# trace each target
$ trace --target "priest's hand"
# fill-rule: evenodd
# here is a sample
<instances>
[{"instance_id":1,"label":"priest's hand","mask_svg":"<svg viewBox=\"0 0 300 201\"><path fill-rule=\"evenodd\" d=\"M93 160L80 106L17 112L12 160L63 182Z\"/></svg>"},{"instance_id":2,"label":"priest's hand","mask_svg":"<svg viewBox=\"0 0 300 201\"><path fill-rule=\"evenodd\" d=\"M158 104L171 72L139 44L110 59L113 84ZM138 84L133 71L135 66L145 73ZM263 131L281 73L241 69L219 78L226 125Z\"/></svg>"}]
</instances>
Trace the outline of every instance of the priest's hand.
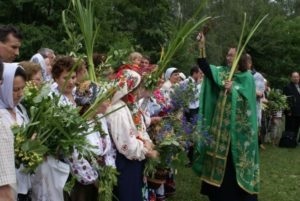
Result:
<instances>
[{"instance_id":1,"label":"priest's hand","mask_svg":"<svg viewBox=\"0 0 300 201\"><path fill-rule=\"evenodd\" d=\"M203 32L199 32L198 37L197 35L198 46L199 44L199 49L204 48L205 48L205 34L204 36Z\"/></svg>"},{"instance_id":2,"label":"priest's hand","mask_svg":"<svg viewBox=\"0 0 300 201\"><path fill-rule=\"evenodd\" d=\"M224 86L225 90L229 92L231 91L232 85L232 81L227 80L226 82L225 80Z\"/></svg>"}]
</instances>

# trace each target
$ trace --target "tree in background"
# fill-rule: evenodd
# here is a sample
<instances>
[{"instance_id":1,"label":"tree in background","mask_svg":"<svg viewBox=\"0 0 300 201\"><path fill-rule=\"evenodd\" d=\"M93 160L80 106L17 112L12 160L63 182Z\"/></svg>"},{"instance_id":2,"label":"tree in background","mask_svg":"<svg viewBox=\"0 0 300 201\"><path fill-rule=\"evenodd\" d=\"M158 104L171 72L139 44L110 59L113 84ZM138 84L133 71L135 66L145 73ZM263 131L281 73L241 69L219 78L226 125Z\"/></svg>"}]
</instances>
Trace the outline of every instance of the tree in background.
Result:
<instances>
[{"instance_id":1,"label":"tree in background","mask_svg":"<svg viewBox=\"0 0 300 201\"><path fill-rule=\"evenodd\" d=\"M209 57L209 61L214 64L222 64L225 60L225 55L229 46L236 45L241 31L242 17L244 12L246 12L249 20L249 24L253 24L259 17L268 13L269 16L262 26L253 37L245 49L253 56L254 65L257 70L263 72L271 83L272 86L280 88L288 81L288 76L292 70L300 70L299 47L300 37L299 39L300 26L299 21L300 5L300 1L294 0L281 0L277 1L263 0L255 0L251 1L243 0L210 0L206 6L205 11L208 15L216 17L208 24L209 30L207 36L207 50ZM187 2L182 0L178 0L182 6L183 16L189 15L196 1Z\"/></svg>"},{"instance_id":2,"label":"tree in background","mask_svg":"<svg viewBox=\"0 0 300 201\"><path fill-rule=\"evenodd\" d=\"M0 22L3 24L13 24L20 28L23 33L24 37L21 48L20 52L20 56L19 60L28 60L39 48L44 47L48 47L53 49L60 53L65 51L60 43L65 35L64 29L62 25L61 14L62 10L68 5L68 1L64 0L41 0L37 1L31 0L24 1L20 0L12 0L10 1L1 1L0 4L1 11L0 14Z\"/></svg>"},{"instance_id":3,"label":"tree in background","mask_svg":"<svg viewBox=\"0 0 300 201\"><path fill-rule=\"evenodd\" d=\"M253 24L256 19L268 13L268 18L261 29L255 34L246 49L253 57L254 64L257 69L265 73L273 86L281 87L287 80L288 74L293 70L300 70L299 65L300 22L299 24L300 0L208 0L203 11L203 15L215 16L208 24L209 31L207 35L207 49L210 63L221 64L224 60L224 56L228 46L237 43L241 31L242 17L245 11L249 20L249 24ZM168 40L174 30L193 14L195 10L202 1L196 0L149 0L145 1L135 0L94 0L95 8L95 15L100 25L100 30L95 45L95 51L106 53L121 49L134 49L151 56L154 62L158 61L161 48ZM19 60L29 59L40 47L48 47L53 49L61 55L71 51L73 44L63 42L68 40L62 21L62 11L69 7L69 0L41 0L37 1L31 0L12 0L10 1L0 1L0 22L4 24L12 23L20 28L24 34L23 43ZM194 62L197 55L196 46L194 42L196 32L177 53L170 63L185 72ZM78 45L78 52L84 53ZM76 40L80 44L80 34ZM74 32L79 27L73 26Z\"/></svg>"}]
</instances>

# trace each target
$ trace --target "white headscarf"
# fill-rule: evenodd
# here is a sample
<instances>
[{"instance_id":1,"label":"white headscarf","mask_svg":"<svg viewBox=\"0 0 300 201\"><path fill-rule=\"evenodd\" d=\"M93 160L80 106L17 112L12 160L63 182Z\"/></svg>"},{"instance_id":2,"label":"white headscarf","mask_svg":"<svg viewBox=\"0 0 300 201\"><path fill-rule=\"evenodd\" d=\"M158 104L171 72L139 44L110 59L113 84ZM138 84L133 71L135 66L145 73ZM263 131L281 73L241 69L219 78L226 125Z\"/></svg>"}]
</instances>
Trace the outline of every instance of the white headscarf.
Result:
<instances>
[{"instance_id":1,"label":"white headscarf","mask_svg":"<svg viewBox=\"0 0 300 201\"><path fill-rule=\"evenodd\" d=\"M45 61L45 60L41 54L40 53L34 54L30 60L30 61L38 64L41 66L42 76L45 81L47 77L46 68L47 67Z\"/></svg>"},{"instance_id":2,"label":"white headscarf","mask_svg":"<svg viewBox=\"0 0 300 201\"><path fill-rule=\"evenodd\" d=\"M13 83L15 75L16 70L19 66L18 63L4 63L3 80L3 82L1 86L0 87L0 109L11 109L15 107L13 100Z\"/></svg>"},{"instance_id":3,"label":"white headscarf","mask_svg":"<svg viewBox=\"0 0 300 201\"><path fill-rule=\"evenodd\" d=\"M166 81L169 80L172 74L175 70L179 70L177 68L173 67L169 68L168 68L165 73L165 79Z\"/></svg>"},{"instance_id":4,"label":"white headscarf","mask_svg":"<svg viewBox=\"0 0 300 201\"><path fill-rule=\"evenodd\" d=\"M186 78L185 74L181 72L180 71L179 75L182 80L185 80Z\"/></svg>"}]
</instances>

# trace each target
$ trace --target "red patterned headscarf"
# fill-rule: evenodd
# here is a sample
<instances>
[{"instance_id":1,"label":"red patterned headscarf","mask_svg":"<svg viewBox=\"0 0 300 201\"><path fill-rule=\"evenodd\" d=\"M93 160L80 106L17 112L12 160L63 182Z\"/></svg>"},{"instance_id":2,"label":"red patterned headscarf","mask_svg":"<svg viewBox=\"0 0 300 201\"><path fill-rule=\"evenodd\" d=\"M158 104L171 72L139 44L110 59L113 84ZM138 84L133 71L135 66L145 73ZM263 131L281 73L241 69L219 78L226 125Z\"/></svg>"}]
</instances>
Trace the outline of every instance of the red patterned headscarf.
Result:
<instances>
[{"instance_id":1,"label":"red patterned headscarf","mask_svg":"<svg viewBox=\"0 0 300 201\"><path fill-rule=\"evenodd\" d=\"M119 89L118 90L114 95L112 99L112 104L116 103L119 100L130 93L131 92L140 84L141 80L141 76L136 72L132 70L126 69L125 70L119 71L116 76L116 78L118 85Z\"/></svg>"}]
</instances>

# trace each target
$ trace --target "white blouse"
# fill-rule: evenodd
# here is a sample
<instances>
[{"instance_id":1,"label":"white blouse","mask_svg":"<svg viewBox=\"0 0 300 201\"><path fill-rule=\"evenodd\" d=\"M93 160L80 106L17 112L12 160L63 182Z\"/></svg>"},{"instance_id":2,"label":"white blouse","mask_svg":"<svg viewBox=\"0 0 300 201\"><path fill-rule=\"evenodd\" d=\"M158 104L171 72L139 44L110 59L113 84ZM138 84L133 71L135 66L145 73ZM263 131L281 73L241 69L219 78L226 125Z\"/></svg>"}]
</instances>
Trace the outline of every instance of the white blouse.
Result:
<instances>
[{"instance_id":1,"label":"white blouse","mask_svg":"<svg viewBox=\"0 0 300 201\"><path fill-rule=\"evenodd\" d=\"M75 109L76 105L74 102L73 102L69 100L69 98L59 92L57 83L53 83L51 86L51 91L49 95L51 97L53 97L53 93L54 94L58 96L60 96L60 98L58 104L63 106L68 105L70 105L74 107ZM72 93L73 97L75 97L76 86L75 88L74 86L74 90L73 88Z\"/></svg>"},{"instance_id":2,"label":"white blouse","mask_svg":"<svg viewBox=\"0 0 300 201\"><path fill-rule=\"evenodd\" d=\"M44 201L51 200L62 201L64 200L63 191L64 186L67 180L70 173L70 169L69 164L56 159L52 156L47 156L43 163L38 166L35 172L31 177L32 189L32 201ZM76 105L72 102L65 96L61 94L58 104L63 106L66 105L72 105L75 109ZM57 88L57 84L53 84L51 87L51 91L49 95L51 97L53 97L53 94L60 95L60 93Z\"/></svg>"},{"instance_id":3,"label":"white blouse","mask_svg":"<svg viewBox=\"0 0 300 201\"><path fill-rule=\"evenodd\" d=\"M23 126L29 122L29 119L25 109L22 105L19 104L18 107L20 108L15 107L14 109L16 113L16 119L14 119L10 113L5 109L1 109L0 114L2 119L4 119L3 123L9 128L10 128L15 125L22 126ZM17 169L16 169L17 189L17 193L26 194L27 194L31 187L30 174L23 173L22 170L22 164L21 167Z\"/></svg>"},{"instance_id":4,"label":"white blouse","mask_svg":"<svg viewBox=\"0 0 300 201\"><path fill-rule=\"evenodd\" d=\"M119 100L108 109L107 113L113 112L107 116L107 119L111 135L118 151L130 160L144 160L147 152L148 151L144 145L143 141L137 138L143 135L142 133L139 133L133 121L131 112L127 106L123 101Z\"/></svg>"}]
</instances>

